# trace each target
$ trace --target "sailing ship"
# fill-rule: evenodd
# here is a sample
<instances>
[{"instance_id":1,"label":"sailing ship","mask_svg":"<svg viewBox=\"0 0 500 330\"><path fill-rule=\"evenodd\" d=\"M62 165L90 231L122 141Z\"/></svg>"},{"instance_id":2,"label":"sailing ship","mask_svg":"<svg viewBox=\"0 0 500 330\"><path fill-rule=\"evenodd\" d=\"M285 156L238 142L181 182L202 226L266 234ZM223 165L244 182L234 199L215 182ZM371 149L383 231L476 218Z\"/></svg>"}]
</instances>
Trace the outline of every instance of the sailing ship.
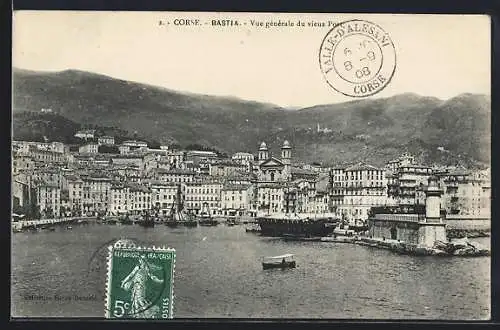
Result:
<instances>
[{"instance_id":1,"label":"sailing ship","mask_svg":"<svg viewBox=\"0 0 500 330\"><path fill-rule=\"evenodd\" d=\"M153 218L149 216L149 212L146 212L142 220L138 222L138 224L144 227L154 227L155 223L155 222Z\"/></svg>"},{"instance_id":2,"label":"sailing ship","mask_svg":"<svg viewBox=\"0 0 500 330\"><path fill-rule=\"evenodd\" d=\"M198 216L198 221L201 227L202 226L217 226L219 223L216 219L211 216L210 210L208 206L208 203L204 203L204 207L203 209Z\"/></svg>"},{"instance_id":3,"label":"sailing ship","mask_svg":"<svg viewBox=\"0 0 500 330\"><path fill-rule=\"evenodd\" d=\"M198 227L198 222L194 215L185 212L184 207L182 202L181 189L180 185L177 185L177 191L170 213L165 222L165 225L172 227L176 227L179 225L183 225L187 227Z\"/></svg>"}]
</instances>

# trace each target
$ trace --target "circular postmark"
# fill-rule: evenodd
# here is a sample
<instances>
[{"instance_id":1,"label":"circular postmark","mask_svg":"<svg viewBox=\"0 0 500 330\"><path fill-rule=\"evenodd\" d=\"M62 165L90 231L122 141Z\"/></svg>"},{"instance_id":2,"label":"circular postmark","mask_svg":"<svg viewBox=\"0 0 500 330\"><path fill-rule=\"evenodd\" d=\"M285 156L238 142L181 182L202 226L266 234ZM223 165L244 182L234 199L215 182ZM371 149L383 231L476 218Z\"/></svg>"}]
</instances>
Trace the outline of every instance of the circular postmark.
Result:
<instances>
[{"instance_id":1,"label":"circular postmark","mask_svg":"<svg viewBox=\"0 0 500 330\"><path fill-rule=\"evenodd\" d=\"M363 20L350 20L338 24L327 33L322 42L319 54L319 61L321 70L328 84L335 90L345 95L355 97L364 97L376 94L386 87L394 74L396 67L396 53L394 45L389 35L379 26L371 22Z\"/></svg>"}]
</instances>

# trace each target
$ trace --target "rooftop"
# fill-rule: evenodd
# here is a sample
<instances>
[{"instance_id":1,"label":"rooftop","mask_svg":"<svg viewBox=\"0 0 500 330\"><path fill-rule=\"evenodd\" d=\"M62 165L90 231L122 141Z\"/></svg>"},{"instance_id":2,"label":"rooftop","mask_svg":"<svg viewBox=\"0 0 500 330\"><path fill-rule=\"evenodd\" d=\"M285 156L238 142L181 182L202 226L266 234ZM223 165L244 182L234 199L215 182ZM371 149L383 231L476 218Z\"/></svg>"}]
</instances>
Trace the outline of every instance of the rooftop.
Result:
<instances>
[{"instance_id":1,"label":"rooftop","mask_svg":"<svg viewBox=\"0 0 500 330\"><path fill-rule=\"evenodd\" d=\"M166 169L158 168L160 169L155 169L156 172L160 174L164 174L181 175L195 175L196 173L194 171L185 169L169 169L171 170Z\"/></svg>"},{"instance_id":2,"label":"rooftop","mask_svg":"<svg viewBox=\"0 0 500 330\"><path fill-rule=\"evenodd\" d=\"M239 190L237 191L244 190L248 189L251 185L249 184L226 184L223 186L223 190L228 190L232 191Z\"/></svg>"},{"instance_id":3,"label":"rooftop","mask_svg":"<svg viewBox=\"0 0 500 330\"><path fill-rule=\"evenodd\" d=\"M187 151L187 156L208 156L217 157L217 153L216 153L212 151L207 151L189 150L191 151Z\"/></svg>"},{"instance_id":4,"label":"rooftop","mask_svg":"<svg viewBox=\"0 0 500 330\"><path fill-rule=\"evenodd\" d=\"M354 165L346 168L345 171L381 171L382 169L376 167L371 165L360 162L360 163Z\"/></svg>"}]
</instances>

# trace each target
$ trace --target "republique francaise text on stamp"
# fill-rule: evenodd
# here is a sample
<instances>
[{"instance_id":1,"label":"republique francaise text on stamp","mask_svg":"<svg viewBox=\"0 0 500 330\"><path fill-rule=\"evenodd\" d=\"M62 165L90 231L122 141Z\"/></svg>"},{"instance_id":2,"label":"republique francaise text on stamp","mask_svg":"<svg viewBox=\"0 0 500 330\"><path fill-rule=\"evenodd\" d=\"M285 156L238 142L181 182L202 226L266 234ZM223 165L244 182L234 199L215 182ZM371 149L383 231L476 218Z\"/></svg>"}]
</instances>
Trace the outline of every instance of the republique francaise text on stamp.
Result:
<instances>
[{"instance_id":1,"label":"republique francaise text on stamp","mask_svg":"<svg viewBox=\"0 0 500 330\"><path fill-rule=\"evenodd\" d=\"M376 94L386 87L395 72L396 64L396 54L394 45L390 37L382 28L375 24L364 20L350 20L338 24L324 37L319 54L319 59L321 70L328 84L337 91L345 95L355 97L364 97Z\"/></svg>"},{"instance_id":2,"label":"republique francaise text on stamp","mask_svg":"<svg viewBox=\"0 0 500 330\"><path fill-rule=\"evenodd\" d=\"M140 247L133 244L123 244L117 243L109 247L105 316L109 318L168 319L173 317L173 284L175 265L175 250L170 248L146 247Z\"/></svg>"}]
</instances>

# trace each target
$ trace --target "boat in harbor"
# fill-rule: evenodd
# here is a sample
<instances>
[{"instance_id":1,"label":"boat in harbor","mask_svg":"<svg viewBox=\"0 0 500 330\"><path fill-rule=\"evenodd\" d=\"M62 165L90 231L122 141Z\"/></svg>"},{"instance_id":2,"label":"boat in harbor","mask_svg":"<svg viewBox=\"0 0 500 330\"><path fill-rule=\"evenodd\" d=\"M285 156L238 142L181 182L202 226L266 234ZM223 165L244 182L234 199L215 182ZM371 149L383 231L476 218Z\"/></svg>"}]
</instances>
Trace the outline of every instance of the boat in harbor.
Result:
<instances>
[{"instance_id":1,"label":"boat in harbor","mask_svg":"<svg viewBox=\"0 0 500 330\"><path fill-rule=\"evenodd\" d=\"M118 221L116 220L118 219L112 218L107 218L106 220L105 218L105 223L108 224L112 225L116 225Z\"/></svg>"},{"instance_id":2,"label":"boat in harbor","mask_svg":"<svg viewBox=\"0 0 500 330\"><path fill-rule=\"evenodd\" d=\"M120 223L124 225L133 225L134 223L134 222L127 214L126 216L120 219Z\"/></svg>"},{"instance_id":3,"label":"boat in harbor","mask_svg":"<svg viewBox=\"0 0 500 330\"><path fill-rule=\"evenodd\" d=\"M245 229L246 232L255 233L260 233L261 231L259 226L257 225L251 225L253 226L249 226L246 228Z\"/></svg>"},{"instance_id":4,"label":"boat in harbor","mask_svg":"<svg viewBox=\"0 0 500 330\"><path fill-rule=\"evenodd\" d=\"M281 237L288 235L308 238L306 237L315 238L329 236L333 231L340 220L332 217L319 215L297 214L291 214L277 214L257 217L257 222L261 229L261 236Z\"/></svg>"},{"instance_id":5,"label":"boat in harbor","mask_svg":"<svg viewBox=\"0 0 500 330\"><path fill-rule=\"evenodd\" d=\"M66 228L67 230L71 230L74 228L71 226L67 226Z\"/></svg>"},{"instance_id":6,"label":"boat in harbor","mask_svg":"<svg viewBox=\"0 0 500 330\"><path fill-rule=\"evenodd\" d=\"M184 212L184 206L182 202L181 193L181 189L180 185L177 185L177 192L172 205L170 213L166 219L165 224L169 227L174 228L180 225L187 227L198 227L198 221L194 215L190 213Z\"/></svg>"},{"instance_id":7,"label":"boat in harbor","mask_svg":"<svg viewBox=\"0 0 500 330\"><path fill-rule=\"evenodd\" d=\"M138 224L143 227L148 228L154 227L155 225L155 223L154 218L149 215L149 212L146 212L142 220L138 221Z\"/></svg>"},{"instance_id":8,"label":"boat in harbor","mask_svg":"<svg viewBox=\"0 0 500 330\"><path fill-rule=\"evenodd\" d=\"M358 238L359 232L353 229L348 225L346 221L342 221L336 226L331 234L325 237L321 237L320 241L324 242L347 243L351 243L355 242Z\"/></svg>"},{"instance_id":9,"label":"boat in harbor","mask_svg":"<svg viewBox=\"0 0 500 330\"><path fill-rule=\"evenodd\" d=\"M269 269L274 269L278 268L279 269L296 268L296 262L294 259L294 255L292 254L286 254L282 255L265 257L262 258L262 265L264 270Z\"/></svg>"},{"instance_id":10,"label":"boat in harbor","mask_svg":"<svg viewBox=\"0 0 500 330\"><path fill-rule=\"evenodd\" d=\"M197 217L200 226L217 226L220 222L212 216L210 210L208 206L208 203L205 203L203 209Z\"/></svg>"},{"instance_id":11,"label":"boat in harbor","mask_svg":"<svg viewBox=\"0 0 500 330\"><path fill-rule=\"evenodd\" d=\"M203 214L198 216L199 225L202 226L216 226L220 223L218 221L209 215L208 215Z\"/></svg>"}]
</instances>

